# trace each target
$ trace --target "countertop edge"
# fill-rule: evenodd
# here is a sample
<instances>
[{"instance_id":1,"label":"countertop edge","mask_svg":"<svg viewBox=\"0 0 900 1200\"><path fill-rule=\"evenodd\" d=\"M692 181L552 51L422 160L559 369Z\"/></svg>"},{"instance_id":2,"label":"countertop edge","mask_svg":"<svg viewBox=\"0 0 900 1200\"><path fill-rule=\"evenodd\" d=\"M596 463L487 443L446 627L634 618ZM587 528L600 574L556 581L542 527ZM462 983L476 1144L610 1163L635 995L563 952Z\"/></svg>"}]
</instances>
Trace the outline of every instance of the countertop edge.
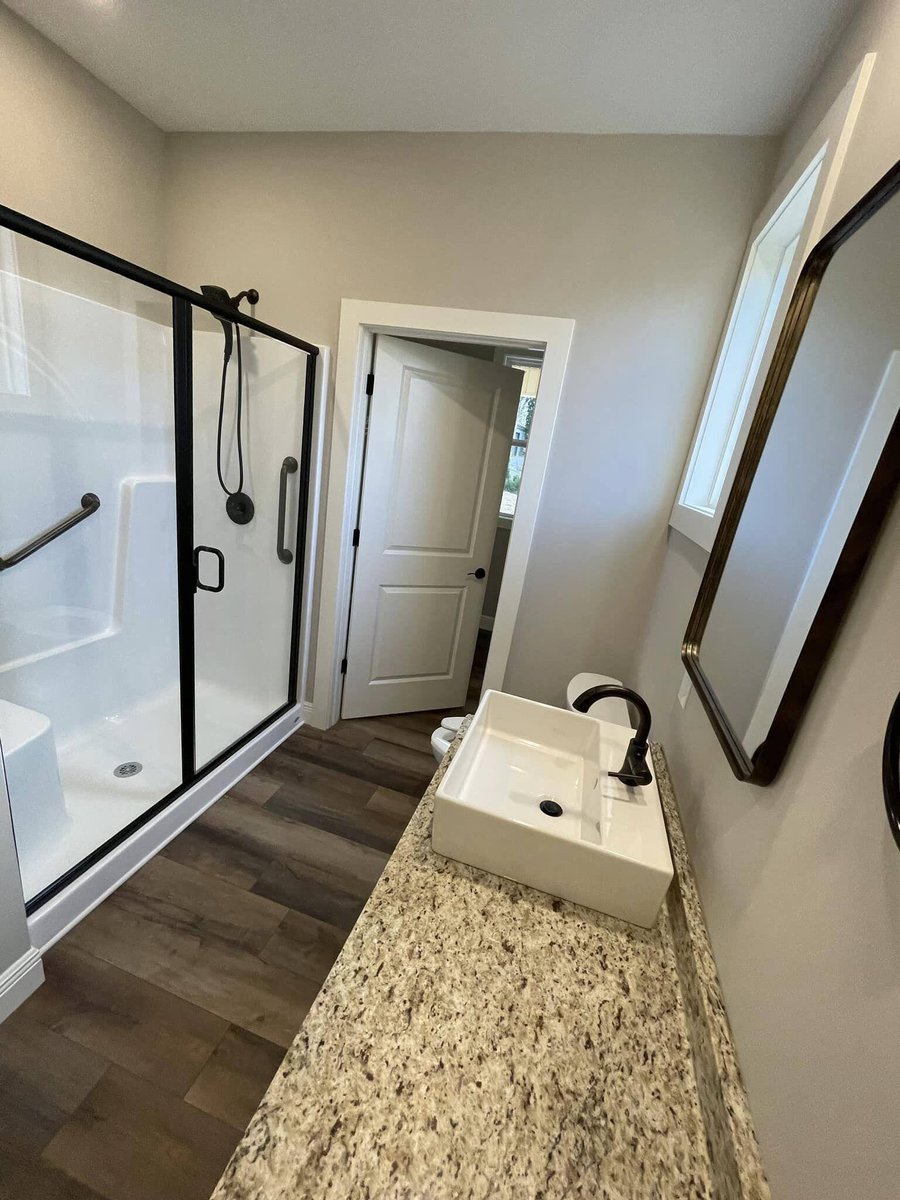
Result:
<instances>
[{"instance_id":1,"label":"countertop edge","mask_svg":"<svg viewBox=\"0 0 900 1200\"><path fill-rule=\"evenodd\" d=\"M675 947L676 967L685 1004L696 1079L718 1195L739 1200L772 1200L762 1163L760 1149L740 1068L694 872L689 858L679 810L664 751L658 743L651 744L656 777L668 832L675 875L666 899Z\"/></svg>"}]
</instances>

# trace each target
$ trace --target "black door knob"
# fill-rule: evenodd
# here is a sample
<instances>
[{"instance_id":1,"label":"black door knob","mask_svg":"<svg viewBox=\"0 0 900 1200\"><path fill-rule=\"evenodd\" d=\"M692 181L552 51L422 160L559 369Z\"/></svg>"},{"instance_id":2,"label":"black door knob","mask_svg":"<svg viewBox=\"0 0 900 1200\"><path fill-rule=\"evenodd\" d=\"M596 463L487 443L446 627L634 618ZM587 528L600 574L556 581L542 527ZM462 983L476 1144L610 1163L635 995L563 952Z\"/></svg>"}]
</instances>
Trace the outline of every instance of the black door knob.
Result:
<instances>
[{"instance_id":1,"label":"black door knob","mask_svg":"<svg viewBox=\"0 0 900 1200\"><path fill-rule=\"evenodd\" d=\"M484 568L479 567L475 570L467 573L468 576L473 577L478 580L484 579L487 573Z\"/></svg>"}]
</instances>

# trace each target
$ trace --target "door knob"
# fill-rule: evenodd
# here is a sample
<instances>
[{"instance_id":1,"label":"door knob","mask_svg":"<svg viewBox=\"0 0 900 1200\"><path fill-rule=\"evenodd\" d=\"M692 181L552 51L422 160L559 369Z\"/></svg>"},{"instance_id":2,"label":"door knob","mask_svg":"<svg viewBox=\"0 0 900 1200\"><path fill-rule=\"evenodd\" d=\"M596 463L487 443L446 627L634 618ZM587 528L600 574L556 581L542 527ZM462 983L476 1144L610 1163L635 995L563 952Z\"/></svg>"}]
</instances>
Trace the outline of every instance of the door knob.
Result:
<instances>
[{"instance_id":1,"label":"door knob","mask_svg":"<svg viewBox=\"0 0 900 1200\"><path fill-rule=\"evenodd\" d=\"M487 573L484 568L479 567L475 570L467 573L468 577L473 577L478 580L484 579Z\"/></svg>"}]
</instances>

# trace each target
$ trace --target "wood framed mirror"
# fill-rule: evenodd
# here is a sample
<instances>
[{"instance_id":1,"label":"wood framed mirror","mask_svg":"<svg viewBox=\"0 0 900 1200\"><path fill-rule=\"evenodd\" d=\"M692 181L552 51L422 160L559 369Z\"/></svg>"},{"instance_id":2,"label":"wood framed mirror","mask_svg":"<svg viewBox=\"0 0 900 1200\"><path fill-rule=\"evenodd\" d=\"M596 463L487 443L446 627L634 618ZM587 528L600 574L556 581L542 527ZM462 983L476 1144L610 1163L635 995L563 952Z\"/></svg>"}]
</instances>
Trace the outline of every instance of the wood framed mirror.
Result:
<instances>
[{"instance_id":1,"label":"wood framed mirror","mask_svg":"<svg viewBox=\"0 0 900 1200\"><path fill-rule=\"evenodd\" d=\"M796 286L685 635L681 656L737 778L759 784L770 783L781 768L900 482L900 162L812 250Z\"/></svg>"}]
</instances>

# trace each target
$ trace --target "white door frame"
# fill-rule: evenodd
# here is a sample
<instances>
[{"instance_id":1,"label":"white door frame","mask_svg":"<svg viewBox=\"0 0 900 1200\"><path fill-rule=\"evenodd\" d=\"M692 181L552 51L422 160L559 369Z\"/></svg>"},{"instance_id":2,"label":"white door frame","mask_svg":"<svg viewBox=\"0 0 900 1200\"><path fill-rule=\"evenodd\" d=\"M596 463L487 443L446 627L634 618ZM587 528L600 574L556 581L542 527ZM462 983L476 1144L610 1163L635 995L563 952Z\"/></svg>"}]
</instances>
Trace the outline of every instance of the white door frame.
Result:
<instances>
[{"instance_id":1,"label":"white door frame","mask_svg":"<svg viewBox=\"0 0 900 1200\"><path fill-rule=\"evenodd\" d=\"M341 663L346 642L351 594L353 555L351 540L357 517L364 452L364 436L367 401L365 383L370 368L375 334L422 337L495 345L530 346L543 349L542 374L505 565L484 679L484 688L502 688L525 577L574 328L572 319L343 299L335 364L335 379L313 696L306 717L315 727L328 728L340 718Z\"/></svg>"}]
</instances>

